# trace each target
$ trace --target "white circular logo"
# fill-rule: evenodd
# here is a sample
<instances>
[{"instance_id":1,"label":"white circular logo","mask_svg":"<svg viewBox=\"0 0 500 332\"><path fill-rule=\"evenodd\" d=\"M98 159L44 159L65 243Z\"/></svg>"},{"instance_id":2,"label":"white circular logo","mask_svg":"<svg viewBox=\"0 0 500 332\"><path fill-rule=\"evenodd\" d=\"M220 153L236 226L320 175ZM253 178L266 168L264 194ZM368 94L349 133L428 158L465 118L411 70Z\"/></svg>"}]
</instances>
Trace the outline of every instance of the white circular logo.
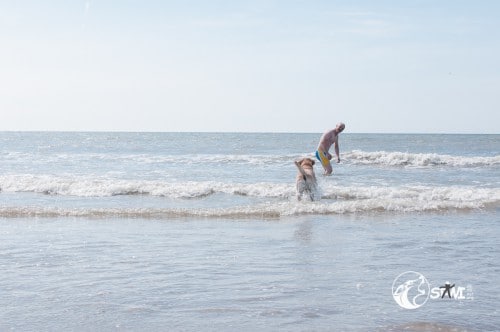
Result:
<instances>
[{"instance_id":1,"label":"white circular logo","mask_svg":"<svg viewBox=\"0 0 500 332\"><path fill-rule=\"evenodd\" d=\"M392 285L392 294L395 301L402 307L406 309L414 309L418 308L427 302L430 294L430 285L426 278L420 273L412 271L408 271L399 275L394 281Z\"/></svg>"}]
</instances>

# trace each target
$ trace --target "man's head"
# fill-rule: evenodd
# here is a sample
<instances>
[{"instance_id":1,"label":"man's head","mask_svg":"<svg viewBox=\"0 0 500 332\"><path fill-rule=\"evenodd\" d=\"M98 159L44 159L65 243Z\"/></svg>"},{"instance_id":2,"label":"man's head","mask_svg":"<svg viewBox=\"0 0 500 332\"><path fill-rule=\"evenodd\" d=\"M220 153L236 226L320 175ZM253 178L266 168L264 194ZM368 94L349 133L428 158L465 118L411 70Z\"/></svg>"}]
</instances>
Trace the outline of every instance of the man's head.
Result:
<instances>
[{"instance_id":1,"label":"man's head","mask_svg":"<svg viewBox=\"0 0 500 332\"><path fill-rule=\"evenodd\" d=\"M345 128L345 124L341 122L337 124L336 129L338 133L342 132Z\"/></svg>"}]
</instances>

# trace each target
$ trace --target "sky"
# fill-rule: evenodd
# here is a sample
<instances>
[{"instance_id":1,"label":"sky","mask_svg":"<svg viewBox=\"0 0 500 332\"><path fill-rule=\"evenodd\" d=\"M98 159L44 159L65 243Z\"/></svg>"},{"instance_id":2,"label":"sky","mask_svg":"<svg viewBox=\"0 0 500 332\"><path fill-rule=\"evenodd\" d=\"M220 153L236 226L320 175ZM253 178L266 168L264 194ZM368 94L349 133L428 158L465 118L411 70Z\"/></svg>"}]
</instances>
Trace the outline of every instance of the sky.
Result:
<instances>
[{"instance_id":1,"label":"sky","mask_svg":"<svg viewBox=\"0 0 500 332\"><path fill-rule=\"evenodd\" d=\"M346 123L346 133L500 133L500 1L452 0L429 1L253 0L248 1L156 0L49 0L0 0L0 130L88 131L260 132L323 132L341 121Z\"/></svg>"}]
</instances>

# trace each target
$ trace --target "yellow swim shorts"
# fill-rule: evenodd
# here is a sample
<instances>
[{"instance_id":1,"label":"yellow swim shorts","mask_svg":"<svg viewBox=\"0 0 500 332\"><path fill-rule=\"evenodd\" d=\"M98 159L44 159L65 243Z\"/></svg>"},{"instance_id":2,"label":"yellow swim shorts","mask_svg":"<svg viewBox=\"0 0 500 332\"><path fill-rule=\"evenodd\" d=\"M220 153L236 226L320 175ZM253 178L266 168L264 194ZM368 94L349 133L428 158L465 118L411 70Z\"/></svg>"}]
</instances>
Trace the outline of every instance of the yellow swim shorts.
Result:
<instances>
[{"instance_id":1,"label":"yellow swim shorts","mask_svg":"<svg viewBox=\"0 0 500 332\"><path fill-rule=\"evenodd\" d=\"M321 150L317 150L315 154L317 159L320 161L324 168L328 167L330 165L330 161L327 156L327 153Z\"/></svg>"}]
</instances>

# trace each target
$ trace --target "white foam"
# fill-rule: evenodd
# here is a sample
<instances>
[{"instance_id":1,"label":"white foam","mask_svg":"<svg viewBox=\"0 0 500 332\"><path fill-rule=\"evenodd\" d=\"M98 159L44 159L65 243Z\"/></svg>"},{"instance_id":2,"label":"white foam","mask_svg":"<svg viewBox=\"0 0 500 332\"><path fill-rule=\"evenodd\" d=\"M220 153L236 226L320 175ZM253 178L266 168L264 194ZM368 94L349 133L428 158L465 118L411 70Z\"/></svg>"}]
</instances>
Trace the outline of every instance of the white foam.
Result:
<instances>
[{"instance_id":1,"label":"white foam","mask_svg":"<svg viewBox=\"0 0 500 332\"><path fill-rule=\"evenodd\" d=\"M69 162L73 163L86 162L93 160L115 163L119 162L143 164L180 164L184 165L213 164L227 164L260 165L289 163L300 157L307 156L314 158L312 153L285 155L241 154L205 154L171 155L131 154L116 154L88 153L35 155L15 152L2 156L5 160L10 162L27 160L33 162L34 157L38 163L51 163L56 164ZM488 167L500 165L500 155L494 156L456 156L432 153L419 153L378 151L370 152L358 150L340 152L343 161L351 164L370 165L405 166L428 167L438 166L457 167Z\"/></svg>"},{"instance_id":2,"label":"white foam","mask_svg":"<svg viewBox=\"0 0 500 332\"><path fill-rule=\"evenodd\" d=\"M87 197L104 197L120 195L145 195L160 196L172 198L196 198L208 196L215 193L222 193L245 196L286 198L294 194L295 190L293 184L257 183L248 184L207 181L198 182L194 181L180 182L152 181L142 180L117 180L106 178L93 178L86 176L67 176L35 175L14 175L0 176L0 190L7 192L30 192L57 195Z\"/></svg>"},{"instance_id":3,"label":"white foam","mask_svg":"<svg viewBox=\"0 0 500 332\"><path fill-rule=\"evenodd\" d=\"M353 164L363 164L368 165L372 164L377 165L400 166L415 166L419 167L432 166L470 167L493 166L500 165L500 155L489 157L484 157L476 156L472 157L431 154L417 153L395 152L378 151L374 152L368 152L356 150L342 154L344 159Z\"/></svg>"},{"instance_id":4,"label":"white foam","mask_svg":"<svg viewBox=\"0 0 500 332\"><path fill-rule=\"evenodd\" d=\"M224 208L202 208L198 209L174 208L167 209L149 208L72 208L32 206L22 207L0 207L0 217L88 217L107 218L111 217L128 218L156 218L163 219L181 217L228 218L277 218L289 216L312 215L327 215L357 213L412 212L433 212L456 210L472 210L485 208L489 203L497 206L500 201L497 192L497 197L481 200L462 197L455 199L446 198L440 199L415 200L406 198L389 199L377 198L341 201L300 202L290 201Z\"/></svg>"},{"instance_id":5,"label":"white foam","mask_svg":"<svg viewBox=\"0 0 500 332\"><path fill-rule=\"evenodd\" d=\"M63 195L102 197L116 195L131 195L138 194L176 198L202 199L215 193L266 198L267 203L243 205L224 208L212 207L182 209L178 208L167 209L87 208L79 209L56 207L18 207L0 206L0 216L69 216L106 217L153 217L157 218L172 217L271 217L311 214L336 214L393 211L398 212L436 211L496 208L500 205L500 189L469 186L395 186L391 187L379 186L340 186L332 184L324 184L322 190L322 199L315 202L296 202L294 184L258 183L249 184L213 182L194 182L172 183L156 181L135 181L73 177L66 177L23 175L0 176L0 186L4 192L30 192Z\"/></svg>"}]
</instances>

